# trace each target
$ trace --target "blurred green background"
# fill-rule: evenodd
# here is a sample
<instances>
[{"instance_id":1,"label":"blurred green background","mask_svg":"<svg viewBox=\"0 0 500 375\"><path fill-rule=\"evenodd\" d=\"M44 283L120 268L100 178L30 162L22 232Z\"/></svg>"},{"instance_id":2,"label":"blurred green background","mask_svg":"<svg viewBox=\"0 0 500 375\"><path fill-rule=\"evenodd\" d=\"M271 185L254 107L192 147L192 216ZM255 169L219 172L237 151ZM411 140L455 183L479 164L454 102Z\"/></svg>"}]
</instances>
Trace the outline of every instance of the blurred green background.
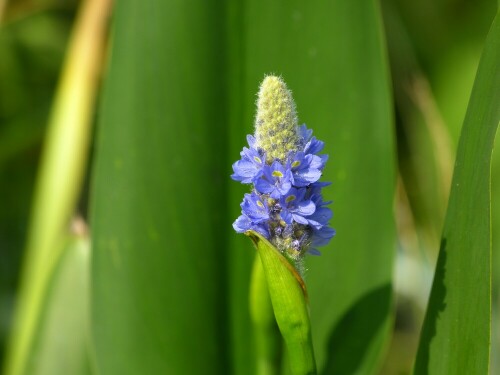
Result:
<instances>
[{"instance_id":1,"label":"blurred green background","mask_svg":"<svg viewBox=\"0 0 500 375\"><path fill-rule=\"evenodd\" d=\"M382 0L381 7L390 65L393 92L398 174L394 209L397 229L397 255L394 272L395 304L396 313L395 330L381 374L408 374L415 356L419 334L430 288L446 207L456 147L482 47L497 6L497 1L427 0L412 2L397 0ZM0 339L0 364L1 368L15 303L35 181L43 139L53 98L68 40L79 5L79 1L33 0L0 1ZM500 278L500 152L496 149L492 161L493 295L492 374L500 373L500 307L498 297ZM235 30L245 29L248 34L260 32L259 17L251 17L254 23L241 25L238 21L246 17L231 12L236 8L229 0L216 5L226 11L227 25L215 21L218 35L229 40L243 37L233 34ZM252 74L243 105L246 109L252 105L259 81L268 71L260 70L258 61L253 64L251 55L245 57L245 64L230 58L226 71L244 75ZM297 97L299 114L314 111L303 104L314 103L314 98L301 100L301 90L307 90L307 77L284 77ZM89 176L87 176L79 205L79 214L88 222L88 207ZM315 55L315 48L313 43L307 51L296 51ZM249 124L254 115L245 109L246 120ZM329 168L335 168L335 153L331 157ZM235 150L240 149L244 141L243 137L240 144L230 146ZM315 125L308 122L305 114L301 119L314 129ZM328 93L314 92L318 98ZM235 161L238 155L236 150L232 156ZM296 17L293 12L285 17ZM196 41L203 43L202 36Z\"/></svg>"}]
</instances>

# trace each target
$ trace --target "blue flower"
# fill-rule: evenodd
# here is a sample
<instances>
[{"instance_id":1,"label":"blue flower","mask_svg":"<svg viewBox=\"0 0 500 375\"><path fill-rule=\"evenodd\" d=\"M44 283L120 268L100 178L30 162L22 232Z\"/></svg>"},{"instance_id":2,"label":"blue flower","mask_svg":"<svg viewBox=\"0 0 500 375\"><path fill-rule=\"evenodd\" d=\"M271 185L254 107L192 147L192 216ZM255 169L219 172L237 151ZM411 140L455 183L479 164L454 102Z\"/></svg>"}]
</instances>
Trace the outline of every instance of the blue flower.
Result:
<instances>
[{"instance_id":1,"label":"blue flower","mask_svg":"<svg viewBox=\"0 0 500 375\"><path fill-rule=\"evenodd\" d=\"M318 181L322 174L321 170L325 164L320 157L315 155L310 154L306 155L302 151L290 156L290 166L292 171L293 185L299 187L303 187L315 182Z\"/></svg>"},{"instance_id":2,"label":"blue flower","mask_svg":"<svg viewBox=\"0 0 500 375\"><path fill-rule=\"evenodd\" d=\"M269 226L267 222L257 223L253 223L251 219L242 213L236 220L233 224L233 227L237 233L243 233L249 230L255 231L263 235L265 238L270 239Z\"/></svg>"},{"instance_id":3,"label":"blue flower","mask_svg":"<svg viewBox=\"0 0 500 375\"><path fill-rule=\"evenodd\" d=\"M242 214L236 220L233 224L233 227L237 233L243 233L248 230L252 229L252 223L251 221L246 215Z\"/></svg>"},{"instance_id":4,"label":"blue flower","mask_svg":"<svg viewBox=\"0 0 500 375\"><path fill-rule=\"evenodd\" d=\"M232 178L245 184L253 184L252 191L246 194L241 205L241 214L232 225L238 234L252 230L264 235L282 254L299 261L305 253L319 255L318 247L327 244L336 233L328 224L333 215L327 205L332 202L323 202L322 189L331 183L319 181L329 155L317 155L324 149L324 143L313 136L313 132L304 125L298 127L295 106L291 94L282 80L277 77L266 77L259 92L255 137L251 135L247 135L248 147L244 147L240 154L241 159L234 163Z\"/></svg>"},{"instance_id":5,"label":"blue flower","mask_svg":"<svg viewBox=\"0 0 500 375\"><path fill-rule=\"evenodd\" d=\"M246 140L247 138L248 145L253 149L258 149L255 147L256 141L256 140L254 136L252 135L247 135Z\"/></svg>"},{"instance_id":6,"label":"blue flower","mask_svg":"<svg viewBox=\"0 0 500 375\"><path fill-rule=\"evenodd\" d=\"M313 131L312 129L308 129L305 123L302 125L298 127L298 132L300 137L303 141L304 143L308 141L311 138Z\"/></svg>"},{"instance_id":7,"label":"blue flower","mask_svg":"<svg viewBox=\"0 0 500 375\"><path fill-rule=\"evenodd\" d=\"M254 188L251 193L245 194L241 207L242 213L232 225L239 234L251 230L258 232L271 241L281 251L295 258L307 253L314 255L320 254L317 247L326 245L335 234L334 230L328 226L333 214L327 206L330 202L323 201L322 188L331 184L319 180L323 169L328 159L328 155L315 155L323 149L324 143L312 136L312 132L304 125L299 128L300 142L302 150L289 152L285 160L266 160L266 153L255 146L256 142L253 136L246 136L250 148L244 147L239 161L233 164L234 173L231 177L240 182L253 184Z\"/></svg>"},{"instance_id":8,"label":"blue flower","mask_svg":"<svg viewBox=\"0 0 500 375\"><path fill-rule=\"evenodd\" d=\"M326 226L325 226L318 230L313 230L313 236L312 234L311 244L312 248L314 248L318 246L323 246L329 243L330 239L334 236L336 232L333 228Z\"/></svg>"},{"instance_id":9,"label":"blue flower","mask_svg":"<svg viewBox=\"0 0 500 375\"><path fill-rule=\"evenodd\" d=\"M303 150L305 154L316 154L322 150L324 146L324 142L318 140L312 136L313 131L307 128L305 124L304 124L299 127L299 133L302 139L302 143L305 145Z\"/></svg>"},{"instance_id":10,"label":"blue flower","mask_svg":"<svg viewBox=\"0 0 500 375\"><path fill-rule=\"evenodd\" d=\"M305 153L310 154L316 154L322 150L324 146L324 142L317 140L314 136L305 144L304 151Z\"/></svg>"},{"instance_id":11,"label":"blue flower","mask_svg":"<svg viewBox=\"0 0 500 375\"><path fill-rule=\"evenodd\" d=\"M241 153L242 159L234 163L232 167L233 167L234 174L230 176L234 180L239 181L246 184L252 183L262 175L262 169L265 164L265 154L260 152L253 148L248 148L244 147Z\"/></svg>"},{"instance_id":12,"label":"blue flower","mask_svg":"<svg viewBox=\"0 0 500 375\"><path fill-rule=\"evenodd\" d=\"M263 222L269 220L269 215L267 202L260 197L257 193L253 192L250 194L245 194L243 202L241 204L242 212L255 224Z\"/></svg>"},{"instance_id":13,"label":"blue flower","mask_svg":"<svg viewBox=\"0 0 500 375\"><path fill-rule=\"evenodd\" d=\"M299 189L295 188L291 188L287 194L281 197L280 202L281 210L280 215L284 222L288 224L292 224L292 220L300 224L308 225L309 223L306 217L311 215L315 212L316 208L315 204L309 199L304 199L306 194L306 189L304 188Z\"/></svg>"},{"instance_id":14,"label":"blue flower","mask_svg":"<svg viewBox=\"0 0 500 375\"><path fill-rule=\"evenodd\" d=\"M315 205L316 209L314 213L307 218L309 223L314 229L319 230L323 228L324 226L328 226L329 222L333 215L332 211L328 207L324 207L332 202L324 202L322 197L320 188L316 187L316 192L312 191L311 200Z\"/></svg>"},{"instance_id":15,"label":"blue flower","mask_svg":"<svg viewBox=\"0 0 500 375\"><path fill-rule=\"evenodd\" d=\"M290 169L284 167L277 159L270 165L265 165L263 168L263 175L255 183L255 187L258 192L265 194L269 194L271 198L278 199L289 191L292 186L292 173Z\"/></svg>"}]
</instances>

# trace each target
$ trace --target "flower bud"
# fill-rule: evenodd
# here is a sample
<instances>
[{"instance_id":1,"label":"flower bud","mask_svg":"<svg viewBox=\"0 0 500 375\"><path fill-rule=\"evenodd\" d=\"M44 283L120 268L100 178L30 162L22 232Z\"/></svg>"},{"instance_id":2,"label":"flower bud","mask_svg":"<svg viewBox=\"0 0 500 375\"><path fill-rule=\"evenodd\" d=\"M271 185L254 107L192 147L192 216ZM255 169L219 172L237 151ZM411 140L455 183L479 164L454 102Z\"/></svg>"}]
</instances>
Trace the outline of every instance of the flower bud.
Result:
<instances>
[{"instance_id":1,"label":"flower bud","mask_svg":"<svg viewBox=\"0 0 500 375\"><path fill-rule=\"evenodd\" d=\"M294 100L284 81L280 77L272 76L267 76L262 83L258 95L255 128L256 147L260 148L266 153L268 162L278 159L284 161L290 151L298 151L299 145L298 122Z\"/></svg>"}]
</instances>

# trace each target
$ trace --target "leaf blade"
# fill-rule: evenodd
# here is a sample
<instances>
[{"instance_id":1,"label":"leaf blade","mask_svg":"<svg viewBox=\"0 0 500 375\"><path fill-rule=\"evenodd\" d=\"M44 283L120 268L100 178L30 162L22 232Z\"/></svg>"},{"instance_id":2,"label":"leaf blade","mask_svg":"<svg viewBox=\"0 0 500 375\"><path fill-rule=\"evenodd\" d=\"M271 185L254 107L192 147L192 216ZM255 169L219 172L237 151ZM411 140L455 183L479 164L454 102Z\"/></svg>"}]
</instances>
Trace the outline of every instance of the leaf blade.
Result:
<instances>
[{"instance_id":1,"label":"leaf blade","mask_svg":"<svg viewBox=\"0 0 500 375\"><path fill-rule=\"evenodd\" d=\"M219 44L221 29L217 16L222 6L200 1L195 5L181 1L167 2L160 1L148 2L124 1L116 3L114 37L109 72L105 86L93 179L91 218L95 255L92 259L92 319L97 361L100 371L107 374L167 373L220 374L226 367L225 329L224 238L220 230L225 213L225 184L227 169L220 152L224 147L223 90L223 67L219 63Z\"/></svg>"},{"instance_id":2,"label":"leaf blade","mask_svg":"<svg viewBox=\"0 0 500 375\"><path fill-rule=\"evenodd\" d=\"M309 271L307 275L311 306L311 319L316 358L319 370L329 374L371 373L376 371L389 336L392 320L392 272L396 241L393 213L393 202L395 187L395 152L390 82L378 1L354 2L346 0L332 2L276 2L254 1L246 4L245 57L247 70L245 87L257 87L265 73L282 74L293 93L297 106L300 123L305 122L318 138L326 142L323 152L331 155L324 171L324 180L333 182L332 186L324 188L325 200L333 199L332 207L334 214L332 225L337 231L336 237L323 249L321 257L309 257L306 261ZM250 130L255 98L252 91L247 91L245 98L245 120ZM335 331L353 333L364 324L366 335L360 340L348 333L341 342L333 342L331 336ZM361 309L367 305L377 311L377 321L373 320L369 309Z\"/></svg>"},{"instance_id":3,"label":"leaf blade","mask_svg":"<svg viewBox=\"0 0 500 375\"><path fill-rule=\"evenodd\" d=\"M500 69L500 18L497 14L486 41L474 84L459 143L449 203L433 285L423 328L414 370L415 374L464 373L473 374L487 374L489 369L491 310L491 270L490 173L493 142L500 118Z\"/></svg>"}]
</instances>

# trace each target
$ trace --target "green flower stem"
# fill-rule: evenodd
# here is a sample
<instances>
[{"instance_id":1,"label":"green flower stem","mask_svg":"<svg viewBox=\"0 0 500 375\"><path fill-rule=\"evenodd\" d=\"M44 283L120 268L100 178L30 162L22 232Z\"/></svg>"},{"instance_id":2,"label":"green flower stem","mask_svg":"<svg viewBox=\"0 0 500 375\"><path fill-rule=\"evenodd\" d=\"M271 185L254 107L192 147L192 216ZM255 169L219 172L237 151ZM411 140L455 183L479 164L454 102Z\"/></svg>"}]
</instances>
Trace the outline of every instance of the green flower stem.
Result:
<instances>
[{"instance_id":1,"label":"green flower stem","mask_svg":"<svg viewBox=\"0 0 500 375\"><path fill-rule=\"evenodd\" d=\"M295 375L311 375L317 373L311 334L307 294L303 280L295 268L272 244L259 234L253 231L249 231L245 233L252 239L260 256L277 324L286 344L291 371Z\"/></svg>"},{"instance_id":2,"label":"green flower stem","mask_svg":"<svg viewBox=\"0 0 500 375\"><path fill-rule=\"evenodd\" d=\"M61 254L57 245L69 228L69 222L77 203L86 167L93 112L99 73L102 65L107 18L111 4L110 0L87 0L81 9L69 47L48 128L36 188L25 256L13 330L6 360L6 375L20 375L25 373L25 365L29 356L37 326L43 299L55 265Z\"/></svg>"},{"instance_id":3,"label":"green flower stem","mask_svg":"<svg viewBox=\"0 0 500 375\"><path fill-rule=\"evenodd\" d=\"M276 323L262 263L258 254L254 262L251 279L250 292L250 313L253 324L255 341L256 359L257 360L256 371L256 375L276 375L280 373L282 348L282 338Z\"/></svg>"}]
</instances>

